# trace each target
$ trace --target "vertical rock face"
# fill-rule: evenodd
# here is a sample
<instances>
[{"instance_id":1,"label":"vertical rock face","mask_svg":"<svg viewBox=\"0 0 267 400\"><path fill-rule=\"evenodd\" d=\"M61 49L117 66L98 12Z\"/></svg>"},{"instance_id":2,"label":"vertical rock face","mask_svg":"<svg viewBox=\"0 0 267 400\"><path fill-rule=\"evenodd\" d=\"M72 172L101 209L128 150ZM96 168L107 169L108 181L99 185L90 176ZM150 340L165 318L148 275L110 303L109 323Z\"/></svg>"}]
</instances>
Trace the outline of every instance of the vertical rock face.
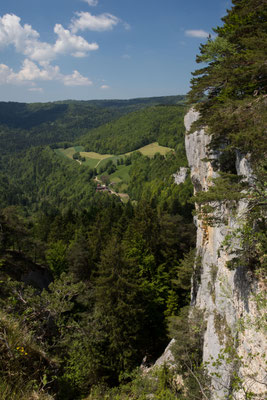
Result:
<instances>
[{"instance_id":1,"label":"vertical rock face","mask_svg":"<svg viewBox=\"0 0 267 400\"><path fill-rule=\"evenodd\" d=\"M241 380L240 387L231 398L239 400L250 398L265 399L264 395L266 388L264 354L266 350L266 338L258 325L262 316L258 301L263 295L263 289L259 281L243 265L235 270L229 270L226 265L233 255L228 253L224 243L226 236L240 225L247 209L246 201L240 201L234 217L232 210L228 208L226 204L213 203L217 214L224 216L223 221L213 226L206 225L200 218L194 218L197 226L197 253L201 258L201 268L199 282L193 282L192 295L192 305L202 310L206 323L206 329L204 337L203 362L207 363L207 368L211 378L212 400L229 399L233 390L233 377L236 371ZM218 159L218 154L209 152L208 146L212 138L205 133L205 128L186 135L186 151L195 192L206 191L212 183L211 179L216 177L219 173L214 170L212 161ZM253 182L253 175L248 159L237 153L236 160L237 175L243 175L248 182ZM192 109L185 115L185 127L188 132L192 124L198 117L198 113ZM247 397L246 392L254 392L255 397ZM232 250L239 244L232 243ZM236 351L236 355L232 354Z\"/></svg>"}]
</instances>

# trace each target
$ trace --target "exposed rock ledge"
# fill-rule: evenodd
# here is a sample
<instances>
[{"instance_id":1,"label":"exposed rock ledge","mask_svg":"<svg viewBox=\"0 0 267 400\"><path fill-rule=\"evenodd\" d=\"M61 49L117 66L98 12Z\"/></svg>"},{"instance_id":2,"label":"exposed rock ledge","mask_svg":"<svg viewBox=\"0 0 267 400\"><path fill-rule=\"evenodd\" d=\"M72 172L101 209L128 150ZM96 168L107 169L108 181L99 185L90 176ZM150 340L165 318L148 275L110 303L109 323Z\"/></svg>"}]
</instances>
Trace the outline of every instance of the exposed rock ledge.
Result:
<instances>
[{"instance_id":1,"label":"exposed rock ledge","mask_svg":"<svg viewBox=\"0 0 267 400\"><path fill-rule=\"evenodd\" d=\"M178 171L175 173L173 175L175 183L178 185L185 182L186 178L188 174L189 169L186 167L180 167L179 171Z\"/></svg>"},{"instance_id":2,"label":"exposed rock ledge","mask_svg":"<svg viewBox=\"0 0 267 400\"><path fill-rule=\"evenodd\" d=\"M195 223L197 227L197 255L201 257L201 270L199 282L193 281L191 295L191 305L203 311L206 322L206 330L204 335L203 360L211 377L211 400L226 400L230 398L236 400L245 400L249 398L264 400L266 396L266 373L265 369L266 361L265 356L267 348L265 335L257 325L257 320L265 315L257 307L256 297L264 292L258 281L253 276L243 265L232 272L226 266L226 262L230 260L232 256L225 251L223 245L226 235L238 227L247 208L246 201L240 200L235 217L226 205L217 204L217 212L227 218L227 223L222 223L215 226L207 226L199 219L195 217ZM189 134L192 123L198 119L199 114L192 108L186 115L184 121L187 133L185 140L187 157L195 193L199 191L207 191L211 184L211 178L216 178L219 174L212 168L212 161L219 157L215 152L211 153L208 148L212 138L201 129ZM248 156L236 153L236 170L238 175L242 175L247 182L251 183L254 179ZM230 342L242 360L241 365L236 368L235 361L231 362L221 359L219 363L215 363L223 353ZM173 367L173 358L171 351L172 340L162 356L158 360L155 365L167 364ZM240 378L242 389L235 392L232 387L232 378L235 371ZM245 391L254 393L253 397L248 397ZM239 328L243 323L243 329Z\"/></svg>"},{"instance_id":3,"label":"exposed rock ledge","mask_svg":"<svg viewBox=\"0 0 267 400\"><path fill-rule=\"evenodd\" d=\"M231 383L235 365L221 359L221 365L212 366L212 360L217 360L219 356L225 349L228 343L232 342L238 354L242 358L242 366L237 370L242 382L243 390L239 390L233 398L239 400L246 400L244 390L249 390L257 394L255 398L263 400L266 393L266 381L264 355L266 348L266 339L263 333L256 328L256 321L259 316L259 312L255 299L260 292L259 284L244 266L230 272L225 263L232 257L223 248L223 242L227 234L239 226L247 206L246 201L240 201L237 208L237 213L234 218L231 211L224 205L217 204L217 212L226 217L228 223L222 223L213 227L204 225L200 219L196 219L197 231L197 253L202 259L200 283L194 282L192 292L192 305L203 310L207 326L204 337L203 362L207 362L209 373L219 373L220 377L212 378L212 400L228 399L231 392ZM212 168L212 160L219 156L215 153L211 154L208 149L211 139L209 135L205 134L205 130L201 129L186 135L185 142L188 161L191 171L191 177L195 192L206 191L211 184L211 178L215 178L218 173ZM248 158L237 153L236 160L236 168L238 175L243 175L249 183L254 179ZM185 117L185 126L188 133L193 122L197 120L199 114L191 108ZM240 329L240 321L244 321L244 329Z\"/></svg>"}]
</instances>

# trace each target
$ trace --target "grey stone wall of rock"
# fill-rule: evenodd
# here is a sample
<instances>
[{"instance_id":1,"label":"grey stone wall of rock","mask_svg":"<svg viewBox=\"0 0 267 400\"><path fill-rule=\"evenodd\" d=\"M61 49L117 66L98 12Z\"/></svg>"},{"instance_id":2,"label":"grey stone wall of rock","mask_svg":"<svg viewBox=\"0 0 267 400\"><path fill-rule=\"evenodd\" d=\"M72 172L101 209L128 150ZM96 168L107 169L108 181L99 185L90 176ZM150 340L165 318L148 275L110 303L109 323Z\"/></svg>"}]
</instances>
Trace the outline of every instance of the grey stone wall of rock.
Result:
<instances>
[{"instance_id":1,"label":"grey stone wall of rock","mask_svg":"<svg viewBox=\"0 0 267 400\"><path fill-rule=\"evenodd\" d=\"M246 201L240 201L235 216L227 205L214 203L217 213L224 216L224 221L214 226L208 226L200 219L196 219L197 231L197 254L201 256L202 264L200 283L192 291L192 305L204 311L207 327L204 338L203 361L207 363L209 374L219 373L220 377L212 376L212 400L227 400L231 392L231 382L235 363L220 359L221 364L214 363L230 343L236 349L238 356L243 357L242 365L238 370L244 388L235 393L235 400L245 400L245 390L250 390L257 394L259 399L263 400L266 387L265 364L263 356L266 350L266 338L262 332L255 327L260 312L254 297L263 291L260 283L243 266L233 271L229 270L225 264L234 256L226 250L224 244L225 237L241 224L247 209ZM212 179L218 176L212 165L212 161L218 157L215 153L211 154L208 148L211 138L203 129L187 134L185 140L187 156L195 192L206 191L212 183ZM254 179L248 156L244 157L237 152L236 161L237 173L250 182ZM198 117L198 113L192 108L185 117L185 126L188 133L192 124ZM232 243L232 251L240 245L237 241ZM244 324L243 330L239 329L241 320Z\"/></svg>"},{"instance_id":2,"label":"grey stone wall of rock","mask_svg":"<svg viewBox=\"0 0 267 400\"><path fill-rule=\"evenodd\" d=\"M180 169L174 174L173 175L175 183L178 185L185 182L186 179L189 171L190 170L186 167L180 167Z\"/></svg>"}]
</instances>

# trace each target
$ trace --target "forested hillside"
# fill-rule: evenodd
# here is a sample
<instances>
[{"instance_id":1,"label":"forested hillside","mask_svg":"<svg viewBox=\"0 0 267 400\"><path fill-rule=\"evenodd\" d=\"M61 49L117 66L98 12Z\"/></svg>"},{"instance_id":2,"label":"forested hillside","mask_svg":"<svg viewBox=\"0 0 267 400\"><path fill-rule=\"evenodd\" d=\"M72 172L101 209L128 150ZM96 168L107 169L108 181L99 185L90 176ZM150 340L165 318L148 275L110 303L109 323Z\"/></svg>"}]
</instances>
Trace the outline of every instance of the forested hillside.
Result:
<instances>
[{"instance_id":1,"label":"forested hillside","mask_svg":"<svg viewBox=\"0 0 267 400\"><path fill-rule=\"evenodd\" d=\"M120 154L135 150L150 143L157 141L160 145L174 148L182 139L184 135L184 131L183 118L185 110L185 106L169 105L150 107L138 112L134 112L120 118L115 121L107 123L96 129L92 130L80 138L78 143L83 145L87 151L94 151L102 153L109 153Z\"/></svg>"},{"instance_id":2,"label":"forested hillside","mask_svg":"<svg viewBox=\"0 0 267 400\"><path fill-rule=\"evenodd\" d=\"M32 146L55 144L62 142L71 142L90 130L108 122L116 119L125 114L150 106L161 104L178 104L184 101L184 96L171 96L167 97L162 97L126 100L109 100L87 101L66 101L50 103L37 103L33 104L5 102L0 102L0 146L2 154L8 152L20 151Z\"/></svg>"},{"instance_id":3,"label":"forested hillside","mask_svg":"<svg viewBox=\"0 0 267 400\"><path fill-rule=\"evenodd\" d=\"M192 186L189 179L177 186L172 175L181 166L186 166L182 123L185 107L176 105L182 96L168 98L144 99L128 101L74 102L23 105L8 103L2 109L2 122L10 131L2 136L3 150L1 154L0 193L0 272L1 276L0 297L1 306L0 331L1 358L0 377L0 396L4 399L52 398L66 400L82 399L96 386L115 387L121 382L126 382L145 356L149 365L159 356L168 342L168 318L189 302L191 267L184 267L181 261L194 245L195 235L189 200L192 194ZM138 152L115 158L117 164L102 166L103 174L122 166L127 167L129 202L123 203L117 195L97 192L95 177L98 171L85 163L64 156L56 149L59 139L69 146L85 131L90 150L122 152L135 150L138 145L158 140L163 144L172 146L173 150L164 156L159 154L145 156ZM99 131L89 129L112 118L113 122L99 127ZM129 112L125 117L117 117Z\"/></svg>"},{"instance_id":4,"label":"forested hillside","mask_svg":"<svg viewBox=\"0 0 267 400\"><path fill-rule=\"evenodd\" d=\"M41 210L49 212L49 210L64 210L75 206L87 207L91 199L94 195L96 185L93 181L94 173L91 169L77 165L67 159L63 159L55 154L53 150L49 147L33 147L25 152L17 153L13 156L6 156L1 158L0 187L0 201L2 207L13 206L21 206L28 213L30 213Z\"/></svg>"},{"instance_id":5,"label":"forested hillside","mask_svg":"<svg viewBox=\"0 0 267 400\"><path fill-rule=\"evenodd\" d=\"M254 392L251 382L257 382L256 371L247 375L247 382L242 374L250 365L237 350L247 338L253 340L266 325L261 315L267 301L261 292L253 289L266 288L266 142L265 138L266 106L266 5L264 0L233 0L233 7L223 19L223 26L215 29L216 37L210 37L201 48L197 60L202 66L193 75L188 104L183 105L183 95L148 99L89 101L85 102L67 101L42 104L1 103L0 111L0 398L4 400L173 400L234 400L263 399L260 391ZM185 113L192 106L200 112L185 141L196 146L186 150L197 162L190 164L195 193L188 173L178 186L172 175L187 164L182 121ZM97 190L98 179L107 182L113 178L129 196L129 201L123 202L114 192ZM172 347L173 365L150 369L168 344L171 338L176 339ZM82 160L82 145L87 151L110 154L106 162L93 167ZM144 156L136 149L156 141L171 148L169 152ZM249 343L245 349L249 354L251 363L258 362L260 352L254 352ZM213 350L222 349L213 359L203 359L211 344ZM197 254L195 249L196 233L192 210L196 202L195 222L198 228ZM243 307L236 321L233 309L238 302ZM253 297L256 323L248 314ZM202 136L207 157L200 159ZM76 151L68 159L63 149ZM243 169L249 165L244 177L240 171L241 159ZM230 251L237 242L233 258ZM228 317L235 322L230 326L227 322ZM223 388L221 392L217 390L219 383ZM193 307L189 307L191 294Z\"/></svg>"}]
</instances>

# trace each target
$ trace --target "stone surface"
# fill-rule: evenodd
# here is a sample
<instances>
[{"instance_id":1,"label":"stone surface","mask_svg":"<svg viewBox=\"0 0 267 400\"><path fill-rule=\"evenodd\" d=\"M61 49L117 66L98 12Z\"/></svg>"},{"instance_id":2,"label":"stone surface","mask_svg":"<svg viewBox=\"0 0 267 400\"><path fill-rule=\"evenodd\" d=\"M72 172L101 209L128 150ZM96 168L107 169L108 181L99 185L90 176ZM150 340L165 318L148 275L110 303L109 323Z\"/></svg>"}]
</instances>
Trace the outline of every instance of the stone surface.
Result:
<instances>
[{"instance_id":1,"label":"stone surface","mask_svg":"<svg viewBox=\"0 0 267 400\"><path fill-rule=\"evenodd\" d=\"M166 364L170 367L173 366L174 360L174 359L173 355L171 351L171 347L173 344L175 340L173 339L172 339L162 355L160 356L162 357L158 358L154 365L155 367L159 367L165 364Z\"/></svg>"},{"instance_id":2,"label":"stone surface","mask_svg":"<svg viewBox=\"0 0 267 400\"><path fill-rule=\"evenodd\" d=\"M221 359L221 364L212 365L226 348L230 344L237 350L238 356L243 357L242 367L238 370L245 390L249 389L259 395L258 399L263 399L266 388L263 383L265 379L265 373L263 355L266 350L266 339L263 333L255 327L260 314L254 297L262 292L260 284L244 266L232 271L227 268L226 264L233 256L224 246L225 237L241 224L247 209L246 201L239 201L235 217L227 205L216 203L211 204L216 208L215 214L224 215L224 221L214 226L209 226L199 219L195 219L197 230L197 254L202 258L201 278L199 283L193 281L192 292L192 305L203 310L207 325L204 337L203 361L207 363L209 373L219 373L220 377L212 377L212 400L228 399L231 391L231 381L235 364ZM217 159L218 154L209 152L208 147L212 138L205 133L205 128L186 135L185 141L187 157L191 172L191 177L195 192L207 191L213 180L219 173L213 170L212 161ZM243 156L237 152L236 159L236 165L237 173L250 183L254 179L248 156ZM198 118L198 113L192 109L185 116L185 127L188 132L193 122ZM244 391L240 390L234 395L236 400L246 399ZM232 251L239 247L239 242L232 242ZM244 331L239 329L240 321L244 321Z\"/></svg>"},{"instance_id":3,"label":"stone surface","mask_svg":"<svg viewBox=\"0 0 267 400\"><path fill-rule=\"evenodd\" d=\"M146 359L144 359L141 366L141 370L142 370L144 374L146 374L151 371L164 365L164 364L171 368L174 366L174 357L171 351L171 348L175 341L176 340L172 339L166 348L164 352L156 361L152 366L147 366L146 363Z\"/></svg>"},{"instance_id":4,"label":"stone surface","mask_svg":"<svg viewBox=\"0 0 267 400\"><path fill-rule=\"evenodd\" d=\"M174 179L176 184L178 185L185 182L186 178L188 174L189 169L185 167L180 167L179 171L176 172L178 173L173 174Z\"/></svg>"}]
</instances>

